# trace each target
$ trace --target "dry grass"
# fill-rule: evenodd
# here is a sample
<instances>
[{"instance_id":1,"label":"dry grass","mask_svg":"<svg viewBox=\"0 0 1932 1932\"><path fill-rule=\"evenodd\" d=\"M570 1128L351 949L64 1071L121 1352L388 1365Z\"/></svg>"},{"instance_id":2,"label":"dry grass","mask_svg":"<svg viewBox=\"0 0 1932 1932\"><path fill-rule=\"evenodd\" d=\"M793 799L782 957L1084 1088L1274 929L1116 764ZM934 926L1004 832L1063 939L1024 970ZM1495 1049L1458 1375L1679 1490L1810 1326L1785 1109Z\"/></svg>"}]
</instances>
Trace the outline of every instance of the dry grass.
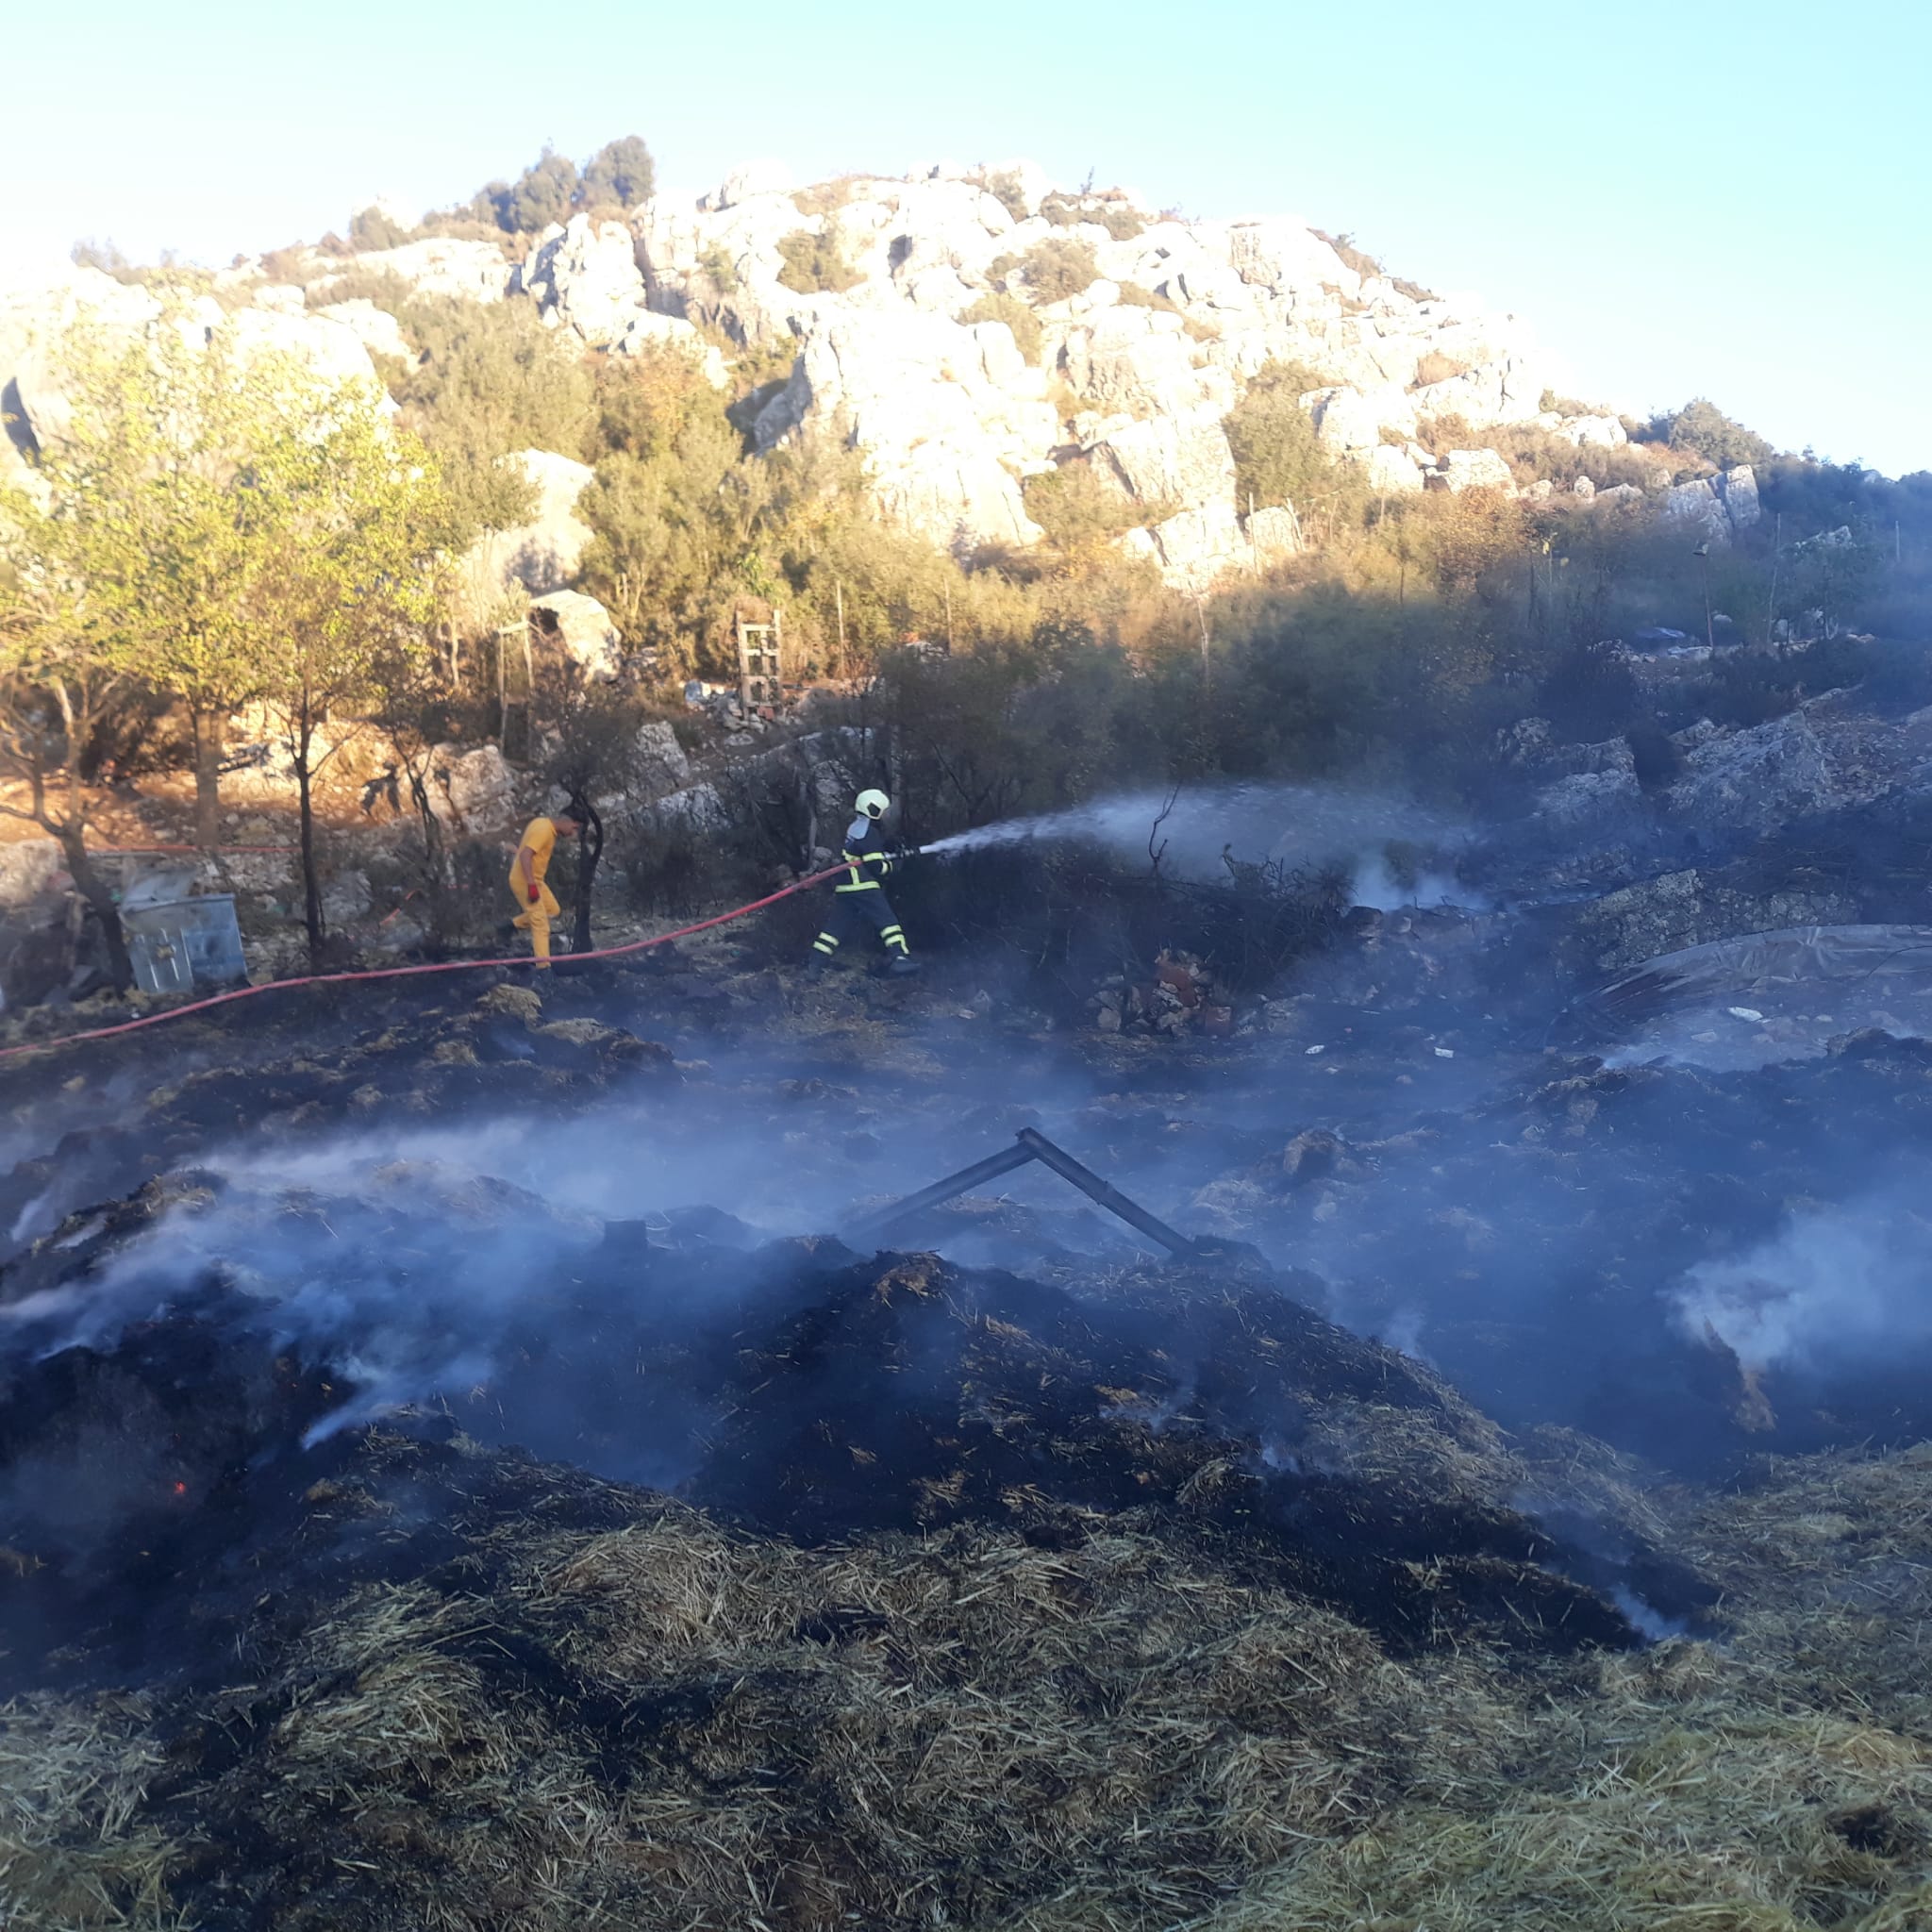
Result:
<instances>
[{"instance_id":1,"label":"dry grass","mask_svg":"<svg viewBox=\"0 0 1932 1932\"><path fill-rule=\"evenodd\" d=\"M1273 1590L1236 1585L1162 1541L1095 1516L1071 1549L974 1527L815 1550L732 1532L696 1512L664 1505L610 1532L560 1531L519 1511L495 1514L440 1579L362 1590L308 1628L260 1689L279 1715L206 1794L201 1828L215 1844L238 1816L354 1891L356 1924L439 1932L965 1926L1028 1932L1924 1932L1932 1923L1932 1703L1921 1641L1932 1607L1932 1448L1888 1458L1795 1462L1745 1496L1674 1493L1639 1499L1663 1539L1725 1581L1733 1627L1721 1643L1675 1640L1643 1655L1527 1663L1472 1646L1397 1663L1358 1627ZM142 1808L159 1757L143 1706L107 1699L14 1707L0 1728L0 1891L13 1925L169 1924L164 1876L179 1855ZM1521 1446L1524 1468L1631 1521L1634 1473L1597 1447L1552 1430ZM261 1923L308 1930L331 1919L286 1910ZM468 1596L451 1575L496 1579Z\"/></svg>"},{"instance_id":2,"label":"dry grass","mask_svg":"<svg viewBox=\"0 0 1932 1932\"><path fill-rule=\"evenodd\" d=\"M139 1820L150 1780L161 1762L161 1753L142 1733L147 1712L136 1701L104 1698L87 1706L37 1696L0 1707L0 1924L25 1932L80 1932L80 1928L172 1926L181 1923L169 1909L163 1877L175 1850L161 1830Z\"/></svg>"},{"instance_id":3,"label":"dry grass","mask_svg":"<svg viewBox=\"0 0 1932 1932\"><path fill-rule=\"evenodd\" d=\"M1823 1457L1793 1463L1749 1496L1674 1498L1674 1543L1730 1585L1735 1629L1721 1646L1677 1640L1642 1656L1605 1662L1597 1697L1515 1713L1514 1777L1444 1806L1418 1794L1351 1840L1310 1848L1203 1922L1215 1932L1523 1932L1570 1925L1606 1932L1919 1932L1932 1924L1932 1687L1923 1638L1932 1601L1932 1447L1885 1458Z\"/></svg>"}]
</instances>

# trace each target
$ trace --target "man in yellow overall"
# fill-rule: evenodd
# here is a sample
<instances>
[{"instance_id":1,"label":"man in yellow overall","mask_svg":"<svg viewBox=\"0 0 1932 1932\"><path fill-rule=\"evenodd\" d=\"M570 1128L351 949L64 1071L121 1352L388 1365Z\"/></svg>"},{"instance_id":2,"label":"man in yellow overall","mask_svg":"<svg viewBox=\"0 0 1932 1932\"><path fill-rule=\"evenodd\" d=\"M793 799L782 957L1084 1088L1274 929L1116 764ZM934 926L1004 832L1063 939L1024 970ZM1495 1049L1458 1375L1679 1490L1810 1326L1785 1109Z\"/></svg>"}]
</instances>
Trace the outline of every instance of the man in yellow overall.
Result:
<instances>
[{"instance_id":1,"label":"man in yellow overall","mask_svg":"<svg viewBox=\"0 0 1932 1932\"><path fill-rule=\"evenodd\" d=\"M582 827L568 807L562 813L536 818L527 825L509 872L509 887L521 908L512 925L529 932L538 970L550 970L550 921L559 913L559 905L543 881L558 838L574 839Z\"/></svg>"}]
</instances>

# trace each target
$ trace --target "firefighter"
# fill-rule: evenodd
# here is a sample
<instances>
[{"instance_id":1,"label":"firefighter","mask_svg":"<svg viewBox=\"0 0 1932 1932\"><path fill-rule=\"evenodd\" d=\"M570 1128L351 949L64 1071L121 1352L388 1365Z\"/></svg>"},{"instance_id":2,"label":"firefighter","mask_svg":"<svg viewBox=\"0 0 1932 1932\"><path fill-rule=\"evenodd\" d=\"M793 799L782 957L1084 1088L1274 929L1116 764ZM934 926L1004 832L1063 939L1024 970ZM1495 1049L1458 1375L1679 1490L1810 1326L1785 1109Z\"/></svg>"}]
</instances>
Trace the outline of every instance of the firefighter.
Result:
<instances>
[{"instance_id":1,"label":"firefighter","mask_svg":"<svg viewBox=\"0 0 1932 1932\"><path fill-rule=\"evenodd\" d=\"M814 942L811 968L821 971L832 961L843 941L866 924L874 929L888 955L890 972L898 976L916 973L919 969L881 882L892 870L892 860L885 850L881 824L891 805L884 791L869 789L860 792L856 801L857 815L846 831L842 860L846 874L834 886L833 911Z\"/></svg>"},{"instance_id":2,"label":"firefighter","mask_svg":"<svg viewBox=\"0 0 1932 1932\"><path fill-rule=\"evenodd\" d=\"M535 818L526 828L510 869L508 885L521 909L511 925L529 932L538 970L550 970L550 921L558 916L560 909L544 878L557 840L575 838L583 824L574 804L558 814Z\"/></svg>"}]
</instances>

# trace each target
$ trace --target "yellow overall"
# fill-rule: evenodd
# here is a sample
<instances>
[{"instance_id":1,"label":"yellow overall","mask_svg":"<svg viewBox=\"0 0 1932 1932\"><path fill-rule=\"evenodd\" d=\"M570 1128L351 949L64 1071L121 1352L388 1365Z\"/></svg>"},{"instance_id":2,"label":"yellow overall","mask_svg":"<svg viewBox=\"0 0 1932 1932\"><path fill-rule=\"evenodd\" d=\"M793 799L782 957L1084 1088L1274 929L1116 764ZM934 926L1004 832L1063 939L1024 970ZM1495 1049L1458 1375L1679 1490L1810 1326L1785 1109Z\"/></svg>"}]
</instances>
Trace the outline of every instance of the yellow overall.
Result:
<instances>
[{"instance_id":1,"label":"yellow overall","mask_svg":"<svg viewBox=\"0 0 1932 1932\"><path fill-rule=\"evenodd\" d=\"M556 842L556 830L548 816L533 820L524 833L517 858L510 869L509 885L520 909L513 925L529 931L538 970L547 970L550 957L550 923L561 909L543 878ZM520 862L525 853L529 854L529 869L538 895L534 904L529 898Z\"/></svg>"}]
</instances>

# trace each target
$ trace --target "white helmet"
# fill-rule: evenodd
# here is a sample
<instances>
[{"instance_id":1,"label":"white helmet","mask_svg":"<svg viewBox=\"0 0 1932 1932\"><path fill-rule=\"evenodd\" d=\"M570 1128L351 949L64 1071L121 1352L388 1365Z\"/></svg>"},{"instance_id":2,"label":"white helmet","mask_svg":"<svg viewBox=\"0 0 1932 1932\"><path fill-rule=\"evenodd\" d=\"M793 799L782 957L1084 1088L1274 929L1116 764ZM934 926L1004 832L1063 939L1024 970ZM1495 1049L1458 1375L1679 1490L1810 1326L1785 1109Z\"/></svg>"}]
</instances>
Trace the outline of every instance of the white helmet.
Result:
<instances>
[{"instance_id":1,"label":"white helmet","mask_svg":"<svg viewBox=\"0 0 1932 1932\"><path fill-rule=\"evenodd\" d=\"M867 818L875 821L882 819L890 808L891 801L887 793L879 789L867 789L858 794L856 801L856 808Z\"/></svg>"}]
</instances>

